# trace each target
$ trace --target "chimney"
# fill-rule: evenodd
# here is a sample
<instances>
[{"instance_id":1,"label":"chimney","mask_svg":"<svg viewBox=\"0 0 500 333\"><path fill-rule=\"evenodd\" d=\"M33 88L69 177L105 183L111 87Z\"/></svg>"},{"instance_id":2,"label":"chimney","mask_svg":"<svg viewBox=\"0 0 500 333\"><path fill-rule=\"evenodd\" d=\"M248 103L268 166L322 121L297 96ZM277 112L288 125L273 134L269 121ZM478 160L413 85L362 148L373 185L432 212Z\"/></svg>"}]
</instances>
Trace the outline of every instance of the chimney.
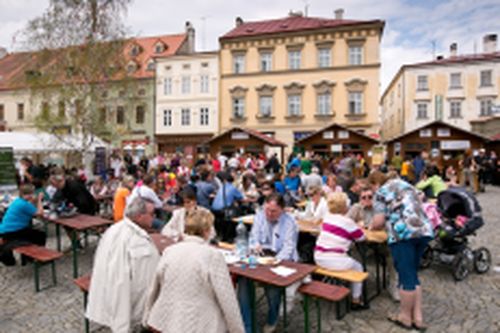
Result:
<instances>
[{"instance_id":1,"label":"chimney","mask_svg":"<svg viewBox=\"0 0 500 333\"><path fill-rule=\"evenodd\" d=\"M344 11L345 10L341 8L334 10L335 15L335 19L338 20L343 20Z\"/></svg>"},{"instance_id":2,"label":"chimney","mask_svg":"<svg viewBox=\"0 0 500 333\"><path fill-rule=\"evenodd\" d=\"M290 10L288 16L291 17L302 17L303 15L304 14L300 11L298 11L294 12L293 10Z\"/></svg>"},{"instance_id":3,"label":"chimney","mask_svg":"<svg viewBox=\"0 0 500 333\"><path fill-rule=\"evenodd\" d=\"M237 27L241 26L244 22L242 18L240 17L236 17L235 24L236 22L236 27Z\"/></svg>"},{"instance_id":4,"label":"chimney","mask_svg":"<svg viewBox=\"0 0 500 333\"><path fill-rule=\"evenodd\" d=\"M194 53L195 51L195 30L193 26L190 21L186 21L185 26L185 28L187 36L187 53Z\"/></svg>"},{"instance_id":5,"label":"chimney","mask_svg":"<svg viewBox=\"0 0 500 333\"><path fill-rule=\"evenodd\" d=\"M488 34L483 37L483 52L486 53L492 53L497 51L497 35L495 34Z\"/></svg>"},{"instance_id":6,"label":"chimney","mask_svg":"<svg viewBox=\"0 0 500 333\"><path fill-rule=\"evenodd\" d=\"M4 58L7 54L7 49L2 47L0 47L0 59Z\"/></svg>"},{"instance_id":7,"label":"chimney","mask_svg":"<svg viewBox=\"0 0 500 333\"><path fill-rule=\"evenodd\" d=\"M450 57L456 57L457 55L457 50L458 48L457 43L452 43L450 46Z\"/></svg>"},{"instance_id":8,"label":"chimney","mask_svg":"<svg viewBox=\"0 0 500 333\"><path fill-rule=\"evenodd\" d=\"M436 61L437 59L439 61L444 59L443 55L439 55L436 57Z\"/></svg>"}]
</instances>

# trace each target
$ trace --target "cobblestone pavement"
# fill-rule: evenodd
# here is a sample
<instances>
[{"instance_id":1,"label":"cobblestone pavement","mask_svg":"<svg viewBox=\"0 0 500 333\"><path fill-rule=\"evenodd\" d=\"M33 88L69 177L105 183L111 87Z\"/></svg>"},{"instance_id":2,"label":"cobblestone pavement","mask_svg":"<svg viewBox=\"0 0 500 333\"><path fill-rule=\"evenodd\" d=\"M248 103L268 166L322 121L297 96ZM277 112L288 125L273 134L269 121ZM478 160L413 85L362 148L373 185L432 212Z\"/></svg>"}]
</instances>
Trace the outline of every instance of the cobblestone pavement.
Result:
<instances>
[{"instance_id":1,"label":"cobblestone pavement","mask_svg":"<svg viewBox=\"0 0 500 333\"><path fill-rule=\"evenodd\" d=\"M83 295L73 283L71 256L68 251L65 256L57 262L58 284L55 288L48 289L38 293L34 293L33 269L31 265L11 267L5 267L0 264L0 333L31 332L83 332ZM455 283L448 267L433 266L420 274L424 290L424 314L430 327L428 332L500 332L500 272L491 271L484 275L470 274L467 280ZM370 310L360 312L350 313L340 321L335 320L334 306L322 302L322 332L400 332L401 330L386 320L386 315L396 310L397 306L389 297L386 291L372 301ZM498 231L500 224L500 188L489 187L486 194L479 194L479 200L483 208L486 224L478 233L477 237L472 237L472 247L487 246L492 254L493 266L500 266L500 235ZM98 240L92 237L89 246L80 255L80 275L90 271L93 254ZM303 332L303 314L301 306L295 306L290 317L289 332ZM50 271L49 266L42 268L42 285L49 283ZM48 247L55 248L54 228L49 226L49 240ZM91 328L93 332L108 332L108 330L93 324ZM259 309L260 322L264 321L265 305ZM63 249L69 248L69 241L64 238ZM315 311L311 311L314 330L315 328ZM278 331L283 331L282 327L278 325Z\"/></svg>"}]
</instances>

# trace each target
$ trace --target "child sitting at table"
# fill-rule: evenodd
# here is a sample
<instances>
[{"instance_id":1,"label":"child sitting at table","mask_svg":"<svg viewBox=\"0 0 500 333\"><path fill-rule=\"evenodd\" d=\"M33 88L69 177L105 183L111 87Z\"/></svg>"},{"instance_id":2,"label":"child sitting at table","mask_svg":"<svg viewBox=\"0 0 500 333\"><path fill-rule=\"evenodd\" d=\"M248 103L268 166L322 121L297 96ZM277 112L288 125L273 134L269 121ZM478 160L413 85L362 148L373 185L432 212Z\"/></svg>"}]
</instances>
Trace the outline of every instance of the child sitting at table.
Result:
<instances>
[{"instance_id":1,"label":"child sitting at table","mask_svg":"<svg viewBox=\"0 0 500 333\"><path fill-rule=\"evenodd\" d=\"M348 217L344 216L347 212L347 194L336 192L329 195L327 200L329 211L324 217L321 231L315 246L314 257L316 264L324 268L334 270L354 270L362 272L363 268L359 262L352 258L347 253L352 242L364 240L364 233L356 223ZM365 309L360 300L362 292L362 283L352 283L352 306L353 310Z\"/></svg>"}]
</instances>

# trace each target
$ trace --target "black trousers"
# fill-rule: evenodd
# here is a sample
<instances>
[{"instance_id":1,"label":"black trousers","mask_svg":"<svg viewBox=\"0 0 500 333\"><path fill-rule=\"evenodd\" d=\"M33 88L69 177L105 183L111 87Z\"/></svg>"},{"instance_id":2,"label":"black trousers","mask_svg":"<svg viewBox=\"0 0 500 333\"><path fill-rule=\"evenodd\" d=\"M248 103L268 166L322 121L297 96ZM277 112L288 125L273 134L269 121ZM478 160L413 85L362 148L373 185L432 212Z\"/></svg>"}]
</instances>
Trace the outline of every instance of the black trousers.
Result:
<instances>
[{"instance_id":1,"label":"black trousers","mask_svg":"<svg viewBox=\"0 0 500 333\"><path fill-rule=\"evenodd\" d=\"M13 255L12 250L23 245L34 244L42 246L45 246L46 240L46 236L45 232L31 228L26 228L18 231L8 233L0 234L0 237L3 239L4 243L0 248L0 261L9 266L15 265L15 259Z\"/></svg>"},{"instance_id":2,"label":"black trousers","mask_svg":"<svg viewBox=\"0 0 500 333\"><path fill-rule=\"evenodd\" d=\"M215 220L214 226L218 237L221 241L232 243L234 240L236 234L235 229L237 224L232 221L228 221L225 217L224 211L215 211L215 210L211 212L214 214Z\"/></svg>"}]
</instances>

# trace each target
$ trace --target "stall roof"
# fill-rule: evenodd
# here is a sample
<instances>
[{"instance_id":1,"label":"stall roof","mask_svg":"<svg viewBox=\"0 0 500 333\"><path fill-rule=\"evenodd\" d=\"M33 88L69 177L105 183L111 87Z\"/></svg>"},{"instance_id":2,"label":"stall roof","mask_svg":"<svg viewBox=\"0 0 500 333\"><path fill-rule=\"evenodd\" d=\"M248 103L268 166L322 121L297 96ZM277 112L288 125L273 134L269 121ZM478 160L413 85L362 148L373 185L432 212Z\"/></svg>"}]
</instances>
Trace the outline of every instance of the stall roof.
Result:
<instances>
[{"instance_id":1,"label":"stall roof","mask_svg":"<svg viewBox=\"0 0 500 333\"><path fill-rule=\"evenodd\" d=\"M299 145L305 141L306 141L315 136L325 131L332 129L333 127L337 127L341 129L362 137L374 142L376 144L380 143L380 141L373 137L353 130L341 125L336 123L333 123L316 131L303 138L302 138L295 143L295 145Z\"/></svg>"},{"instance_id":2,"label":"stall roof","mask_svg":"<svg viewBox=\"0 0 500 333\"><path fill-rule=\"evenodd\" d=\"M81 137L73 135L64 138L64 141L60 141L57 137L48 133L37 133L15 132L0 132L0 147L12 147L15 152L51 152L70 151L81 150L83 146L83 142ZM108 144L98 138L94 138L92 143L90 143L91 150L93 150L97 147L108 147Z\"/></svg>"},{"instance_id":3,"label":"stall roof","mask_svg":"<svg viewBox=\"0 0 500 333\"><path fill-rule=\"evenodd\" d=\"M220 134L213 137L205 142L204 144L209 144L214 141L230 133L235 131L239 131L244 132L257 139L264 142L270 146L279 146L283 147L287 146L286 144L267 135L256 130L248 129L249 128L236 127L232 127L232 128Z\"/></svg>"},{"instance_id":4,"label":"stall roof","mask_svg":"<svg viewBox=\"0 0 500 333\"><path fill-rule=\"evenodd\" d=\"M399 140L404 137L414 133L420 130L433 125L439 125L448 127L455 130L466 134L471 135L486 141L490 141L490 139L484 136L477 133L472 132L455 126L444 122L440 120L437 120L426 124L411 131L404 133L384 142L385 144L390 143L394 141Z\"/></svg>"}]
</instances>

